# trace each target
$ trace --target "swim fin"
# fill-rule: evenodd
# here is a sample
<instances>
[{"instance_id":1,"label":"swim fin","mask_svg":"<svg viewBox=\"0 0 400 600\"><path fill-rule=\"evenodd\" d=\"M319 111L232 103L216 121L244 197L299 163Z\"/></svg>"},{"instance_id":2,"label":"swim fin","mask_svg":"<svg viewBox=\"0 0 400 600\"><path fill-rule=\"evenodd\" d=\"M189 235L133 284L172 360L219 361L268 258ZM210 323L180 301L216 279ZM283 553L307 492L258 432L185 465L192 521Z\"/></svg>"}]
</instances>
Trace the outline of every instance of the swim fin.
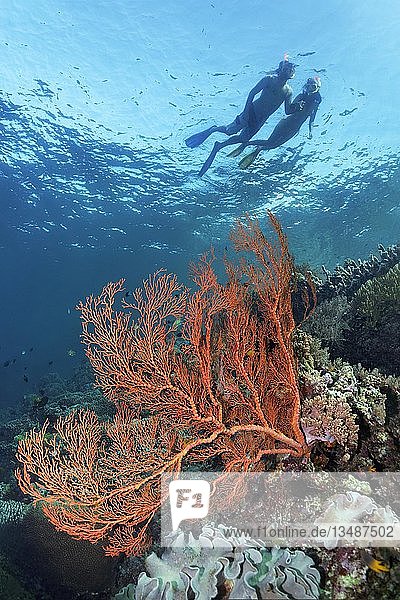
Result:
<instances>
[{"instance_id":1,"label":"swim fin","mask_svg":"<svg viewBox=\"0 0 400 600\"><path fill-rule=\"evenodd\" d=\"M257 149L245 156L239 163L239 168L242 169L247 169L254 162L261 150L262 149L258 148Z\"/></svg>"},{"instance_id":2,"label":"swim fin","mask_svg":"<svg viewBox=\"0 0 400 600\"><path fill-rule=\"evenodd\" d=\"M226 156L231 157L236 157L242 153L246 146L245 144L241 144Z\"/></svg>"},{"instance_id":3,"label":"swim fin","mask_svg":"<svg viewBox=\"0 0 400 600\"><path fill-rule=\"evenodd\" d=\"M220 144L217 142L215 142L213 149L210 154L209 156L203 165L199 173L199 177L201 177L207 172L215 158L216 155L220 148Z\"/></svg>"},{"instance_id":4,"label":"swim fin","mask_svg":"<svg viewBox=\"0 0 400 600\"><path fill-rule=\"evenodd\" d=\"M191 136L185 140L185 144L189 147L191 148L195 148L202 144L209 136L217 130L217 126L212 126L212 127Z\"/></svg>"}]
</instances>

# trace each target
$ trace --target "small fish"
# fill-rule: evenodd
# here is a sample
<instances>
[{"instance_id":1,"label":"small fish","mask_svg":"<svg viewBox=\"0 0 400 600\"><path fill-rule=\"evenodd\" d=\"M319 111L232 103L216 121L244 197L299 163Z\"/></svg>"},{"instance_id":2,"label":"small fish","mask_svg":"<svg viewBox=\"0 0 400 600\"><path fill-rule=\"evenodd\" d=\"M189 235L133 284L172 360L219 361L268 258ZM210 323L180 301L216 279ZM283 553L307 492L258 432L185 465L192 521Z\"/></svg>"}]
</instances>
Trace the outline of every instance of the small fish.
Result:
<instances>
[{"instance_id":1,"label":"small fish","mask_svg":"<svg viewBox=\"0 0 400 600\"><path fill-rule=\"evenodd\" d=\"M48 362L48 364L50 367L53 363L53 360L52 360Z\"/></svg>"},{"instance_id":2,"label":"small fish","mask_svg":"<svg viewBox=\"0 0 400 600\"><path fill-rule=\"evenodd\" d=\"M316 51L309 51L311 52L299 53L296 55L300 57L305 57L310 56L316 53Z\"/></svg>"},{"instance_id":3,"label":"small fish","mask_svg":"<svg viewBox=\"0 0 400 600\"><path fill-rule=\"evenodd\" d=\"M12 358L12 363L15 364L16 360L16 358L14 358L13 360Z\"/></svg>"},{"instance_id":4,"label":"small fish","mask_svg":"<svg viewBox=\"0 0 400 600\"><path fill-rule=\"evenodd\" d=\"M130 296L130 292L128 290L125 294L125 297L129 297Z\"/></svg>"},{"instance_id":5,"label":"small fish","mask_svg":"<svg viewBox=\"0 0 400 600\"><path fill-rule=\"evenodd\" d=\"M389 572L390 570L390 566L386 563L383 561L378 560L374 559L371 559L370 564L368 565L370 569L376 572Z\"/></svg>"},{"instance_id":6,"label":"small fish","mask_svg":"<svg viewBox=\"0 0 400 600\"><path fill-rule=\"evenodd\" d=\"M347 116L351 114L358 109L356 108L358 107L356 107L351 110L347 109L344 111L340 113L339 112L339 116Z\"/></svg>"},{"instance_id":7,"label":"small fish","mask_svg":"<svg viewBox=\"0 0 400 600\"><path fill-rule=\"evenodd\" d=\"M371 555L363 550L362 554L362 558L365 563L369 568L375 572L380 573L385 573L390 571L390 566L386 561L376 559Z\"/></svg>"},{"instance_id":8,"label":"small fish","mask_svg":"<svg viewBox=\"0 0 400 600\"><path fill-rule=\"evenodd\" d=\"M8 367L10 365L10 361L6 361L3 363L3 367Z\"/></svg>"},{"instance_id":9,"label":"small fish","mask_svg":"<svg viewBox=\"0 0 400 600\"><path fill-rule=\"evenodd\" d=\"M69 349L67 352L68 355L72 357L76 355L76 351L72 349Z\"/></svg>"},{"instance_id":10,"label":"small fish","mask_svg":"<svg viewBox=\"0 0 400 600\"><path fill-rule=\"evenodd\" d=\"M254 349L250 349L246 352L246 356L247 356L251 357L255 355L255 353Z\"/></svg>"},{"instance_id":11,"label":"small fish","mask_svg":"<svg viewBox=\"0 0 400 600\"><path fill-rule=\"evenodd\" d=\"M32 352L34 348L32 346L29 351Z\"/></svg>"},{"instance_id":12,"label":"small fish","mask_svg":"<svg viewBox=\"0 0 400 600\"><path fill-rule=\"evenodd\" d=\"M28 377L24 374L23 378L24 382L26 382L27 384L28 380Z\"/></svg>"},{"instance_id":13,"label":"small fish","mask_svg":"<svg viewBox=\"0 0 400 600\"><path fill-rule=\"evenodd\" d=\"M26 353L26 352L24 349L21 353L21 355L25 355Z\"/></svg>"}]
</instances>

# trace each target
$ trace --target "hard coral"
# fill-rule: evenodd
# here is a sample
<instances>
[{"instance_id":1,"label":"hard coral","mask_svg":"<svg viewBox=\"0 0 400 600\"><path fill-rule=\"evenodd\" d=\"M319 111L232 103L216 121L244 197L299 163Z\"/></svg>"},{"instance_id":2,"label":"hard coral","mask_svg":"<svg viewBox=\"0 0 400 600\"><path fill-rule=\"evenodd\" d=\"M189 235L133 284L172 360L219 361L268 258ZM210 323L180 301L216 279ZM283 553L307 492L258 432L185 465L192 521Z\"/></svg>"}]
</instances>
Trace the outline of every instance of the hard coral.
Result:
<instances>
[{"instance_id":1,"label":"hard coral","mask_svg":"<svg viewBox=\"0 0 400 600\"><path fill-rule=\"evenodd\" d=\"M400 313L400 265L393 266L385 275L370 280L363 284L356 294L352 303L352 307L354 311L367 318L371 325L377 325L391 313L396 314Z\"/></svg>"},{"instance_id":2,"label":"hard coral","mask_svg":"<svg viewBox=\"0 0 400 600\"><path fill-rule=\"evenodd\" d=\"M354 450L358 440L358 426L356 422L356 418L347 400L345 395L335 391L327 390L325 394L307 397L302 404L302 424L308 444L318 440L330 443L336 442L347 450Z\"/></svg>"}]
</instances>

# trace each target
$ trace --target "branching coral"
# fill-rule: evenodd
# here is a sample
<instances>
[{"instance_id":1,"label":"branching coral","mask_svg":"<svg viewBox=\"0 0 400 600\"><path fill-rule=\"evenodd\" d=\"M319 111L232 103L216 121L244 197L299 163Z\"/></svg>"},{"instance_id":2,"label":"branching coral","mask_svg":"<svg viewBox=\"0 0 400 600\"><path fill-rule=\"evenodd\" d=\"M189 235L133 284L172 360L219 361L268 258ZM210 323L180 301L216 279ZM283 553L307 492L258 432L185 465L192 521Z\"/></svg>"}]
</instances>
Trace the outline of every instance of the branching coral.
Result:
<instances>
[{"instance_id":1,"label":"branching coral","mask_svg":"<svg viewBox=\"0 0 400 600\"><path fill-rule=\"evenodd\" d=\"M332 274L327 269L323 268L326 277L326 281L318 285L317 294L319 302L327 299L331 299L337 295L345 295L349 300L365 282L384 275L393 267L399 264L400 258L400 244L389 246L386 249L381 243L378 247L379 257L373 255L367 260L357 260L347 259L344 264L336 266Z\"/></svg>"},{"instance_id":2,"label":"branching coral","mask_svg":"<svg viewBox=\"0 0 400 600\"><path fill-rule=\"evenodd\" d=\"M300 330L296 335L296 348L301 345L300 359L300 375L301 387L303 394L301 423L308 443L312 444L317 441L321 441L331 444L339 444L346 452L346 456L350 458L349 451L354 451L357 445L359 428L354 409L354 402L360 391L355 375L351 366L337 361L334 365L329 362L327 354L313 338Z\"/></svg>"},{"instance_id":3,"label":"branching coral","mask_svg":"<svg viewBox=\"0 0 400 600\"><path fill-rule=\"evenodd\" d=\"M72 413L57 422L54 435L49 436L47 423L41 431L32 431L19 443L18 458L24 466L17 474L21 490L43 504L43 511L55 526L75 537L91 541L106 540L107 554L136 554L149 544L148 527L161 502L159 487L160 475L166 472L179 472L183 464L201 462L218 456L226 471L261 470L264 456L278 454L303 455L307 450L299 422L299 391L291 338L295 327L291 303L293 262L288 251L287 241L276 219L270 215L277 242L272 244L263 234L257 222L248 217L237 224L231 236L235 250L252 252L253 260L242 259L238 266L226 261L227 284L219 284L213 266L213 255L204 255L191 272L198 290L191 292L179 285L175 276L158 271L133 293L131 301L122 300L123 311L115 309L116 298L123 290L123 281L108 284L98 297L90 297L80 306L83 330L82 339L96 376L97 384L117 408L113 422L100 423L93 411ZM180 349L176 349L177 322L182 326Z\"/></svg>"},{"instance_id":4,"label":"branching coral","mask_svg":"<svg viewBox=\"0 0 400 600\"><path fill-rule=\"evenodd\" d=\"M353 310L366 317L373 327L378 324L390 313L399 315L400 309L400 264L393 267L383 276L370 280L363 284L356 294L352 303Z\"/></svg>"},{"instance_id":5,"label":"branching coral","mask_svg":"<svg viewBox=\"0 0 400 600\"><path fill-rule=\"evenodd\" d=\"M358 426L356 422L356 418L352 411L344 395L332 392L305 399L302 405L302 423L306 438L308 443L319 440L331 443L335 442L347 449L354 449L357 443L358 437Z\"/></svg>"},{"instance_id":6,"label":"branching coral","mask_svg":"<svg viewBox=\"0 0 400 600\"><path fill-rule=\"evenodd\" d=\"M320 296L321 287L317 287L318 300L322 299L312 317L306 324L305 329L328 346L332 356L344 358L354 364L360 363L364 366L371 368L377 367L387 373L400 374L400 270L399 263L389 269L374 271L366 278L356 277L357 286L351 288L351 294L347 288L342 290L342 295L334 295L332 301Z\"/></svg>"},{"instance_id":7,"label":"branching coral","mask_svg":"<svg viewBox=\"0 0 400 600\"><path fill-rule=\"evenodd\" d=\"M399 460L400 378L384 375L375 369L371 371L359 366L353 366L340 359L330 360L327 351L321 347L320 342L304 332L299 328L294 337L294 343L299 362L299 383L302 394L302 425L308 441L313 447L312 460L318 460L318 466L329 464L329 468L341 470L396 470ZM319 439L323 444L316 444ZM325 447L323 441L329 443Z\"/></svg>"}]
</instances>

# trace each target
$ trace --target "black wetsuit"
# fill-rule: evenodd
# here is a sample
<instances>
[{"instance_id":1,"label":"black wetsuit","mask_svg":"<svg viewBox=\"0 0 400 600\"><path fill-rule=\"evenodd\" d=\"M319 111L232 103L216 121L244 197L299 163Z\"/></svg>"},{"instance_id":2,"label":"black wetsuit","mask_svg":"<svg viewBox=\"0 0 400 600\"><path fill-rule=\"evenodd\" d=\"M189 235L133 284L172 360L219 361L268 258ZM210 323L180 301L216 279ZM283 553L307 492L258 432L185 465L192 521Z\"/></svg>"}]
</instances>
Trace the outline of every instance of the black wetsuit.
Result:
<instances>
[{"instance_id":1,"label":"black wetsuit","mask_svg":"<svg viewBox=\"0 0 400 600\"><path fill-rule=\"evenodd\" d=\"M302 92L293 101L289 109L290 115L280 120L270 136L267 140L254 140L247 145L256 145L264 149L270 149L277 148L296 135L305 121L310 117L310 130L320 103L322 99L319 92L309 93Z\"/></svg>"},{"instance_id":2,"label":"black wetsuit","mask_svg":"<svg viewBox=\"0 0 400 600\"><path fill-rule=\"evenodd\" d=\"M315 115L322 100L321 96L319 92L312 93L308 93L302 92L294 99L289 108L288 114L292 114L296 112L301 112L306 114L306 115L303 121L304 122L308 116L315 118ZM303 109L299 110L300 104L301 102L305 102L304 103Z\"/></svg>"}]
</instances>

